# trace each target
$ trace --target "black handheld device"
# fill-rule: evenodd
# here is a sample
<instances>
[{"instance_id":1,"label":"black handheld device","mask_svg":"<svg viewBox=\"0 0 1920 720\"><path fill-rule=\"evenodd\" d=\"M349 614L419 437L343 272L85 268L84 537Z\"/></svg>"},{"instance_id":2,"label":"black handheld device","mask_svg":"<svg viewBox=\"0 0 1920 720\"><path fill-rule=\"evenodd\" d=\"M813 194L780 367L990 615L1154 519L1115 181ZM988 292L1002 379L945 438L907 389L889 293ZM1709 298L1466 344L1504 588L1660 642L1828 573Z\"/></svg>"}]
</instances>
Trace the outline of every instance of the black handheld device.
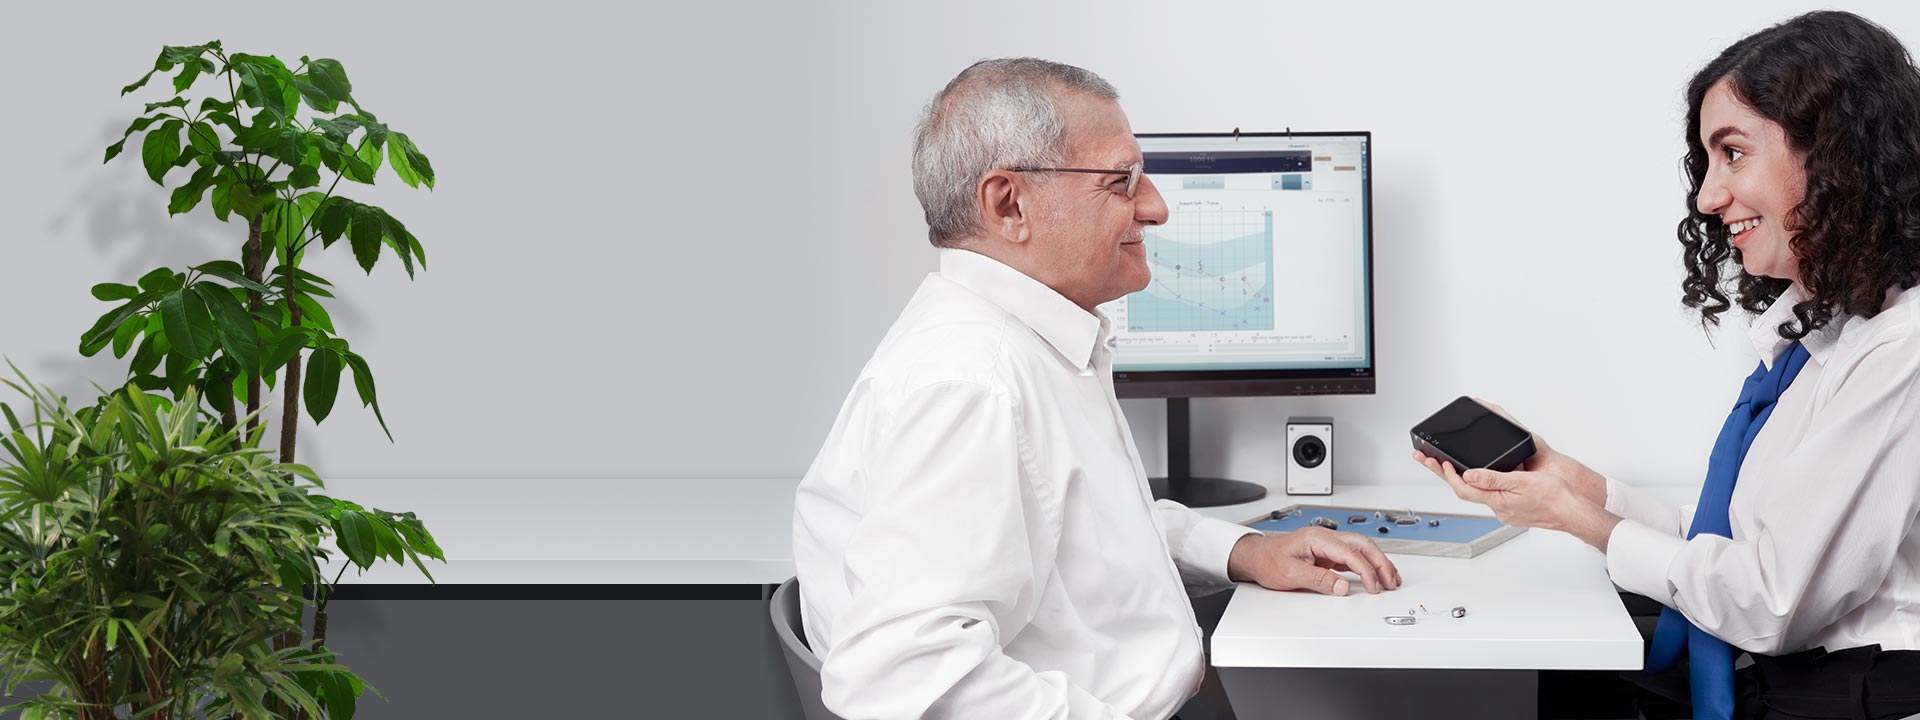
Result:
<instances>
[{"instance_id":1,"label":"black handheld device","mask_svg":"<svg viewBox=\"0 0 1920 720\"><path fill-rule=\"evenodd\" d=\"M1511 471L1535 453L1536 449L1530 433L1492 410L1463 395L1411 429L1413 446L1428 456L1451 464L1460 472L1470 469L1483 468L1503 472Z\"/></svg>"}]
</instances>

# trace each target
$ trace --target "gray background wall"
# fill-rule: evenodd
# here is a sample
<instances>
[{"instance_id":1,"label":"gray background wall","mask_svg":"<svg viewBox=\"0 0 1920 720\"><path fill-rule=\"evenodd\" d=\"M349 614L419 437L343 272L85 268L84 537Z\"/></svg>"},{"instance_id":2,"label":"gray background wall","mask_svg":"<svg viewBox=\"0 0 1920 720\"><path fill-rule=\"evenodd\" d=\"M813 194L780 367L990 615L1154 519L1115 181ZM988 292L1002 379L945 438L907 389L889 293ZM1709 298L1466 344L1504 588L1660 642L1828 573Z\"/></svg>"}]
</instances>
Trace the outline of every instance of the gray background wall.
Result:
<instances>
[{"instance_id":1,"label":"gray background wall","mask_svg":"<svg viewBox=\"0 0 1920 720\"><path fill-rule=\"evenodd\" d=\"M0 213L10 221L0 251L0 351L39 380L73 393L118 380L124 361L77 358L77 337L107 306L87 296L94 282L129 282L150 268L236 255L242 232L201 214L168 220L165 197L130 157L101 167L100 152L153 93L116 97L163 46L222 38L233 51L340 58L366 106L418 140L441 174L437 191L408 191L391 178L354 196L387 206L425 241L431 266L411 283L392 265L364 277L339 248L315 262L342 290L335 319L375 368L396 443L388 444L369 413L346 399L322 431L303 434L302 457L330 477L800 477L861 363L934 259L908 183L909 129L921 105L954 73L977 58L1031 53L1092 68L1118 85L1137 131L1371 129L1376 136L1378 396L1196 401L1196 470L1277 483L1281 426L1287 414L1335 414L1342 482L1427 482L1402 454L1404 428L1456 393L1495 398L1564 449L1632 482L1693 482L1735 381L1753 361L1737 318L1714 346L1677 306L1681 85L1731 40L1813 6L1800 3L1021 3L699 3L637 5L556 1L539 3L59 4L10 8L0 26L0 60L8 101ZM1920 5L1882 1L1857 8L1911 41L1920 40ZM1127 402L1150 467L1160 464L1160 401Z\"/></svg>"}]
</instances>

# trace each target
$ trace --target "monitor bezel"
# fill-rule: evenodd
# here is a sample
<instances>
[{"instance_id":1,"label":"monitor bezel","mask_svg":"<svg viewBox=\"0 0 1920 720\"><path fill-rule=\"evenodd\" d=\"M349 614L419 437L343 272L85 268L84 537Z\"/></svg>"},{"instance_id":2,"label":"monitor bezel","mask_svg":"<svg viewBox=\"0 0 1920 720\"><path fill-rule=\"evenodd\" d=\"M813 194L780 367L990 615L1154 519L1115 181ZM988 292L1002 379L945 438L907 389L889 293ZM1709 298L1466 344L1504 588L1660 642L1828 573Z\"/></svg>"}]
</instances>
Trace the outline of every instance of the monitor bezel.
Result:
<instances>
[{"instance_id":1,"label":"monitor bezel","mask_svg":"<svg viewBox=\"0 0 1920 720\"><path fill-rule=\"evenodd\" d=\"M1343 136L1363 138L1367 148L1362 157L1362 170L1364 267L1368 360L1363 368L1342 368L1229 370L1113 371L1115 394L1122 398L1161 398L1349 394L1374 394L1379 356L1375 330L1377 324L1373 274L1373 231L1372 164L1376 153L1371 130L1338 131L1233 132L1223 133L1136 133L1136 138L1210 138L1303 138Z\"/></svg>"}]
</instances>

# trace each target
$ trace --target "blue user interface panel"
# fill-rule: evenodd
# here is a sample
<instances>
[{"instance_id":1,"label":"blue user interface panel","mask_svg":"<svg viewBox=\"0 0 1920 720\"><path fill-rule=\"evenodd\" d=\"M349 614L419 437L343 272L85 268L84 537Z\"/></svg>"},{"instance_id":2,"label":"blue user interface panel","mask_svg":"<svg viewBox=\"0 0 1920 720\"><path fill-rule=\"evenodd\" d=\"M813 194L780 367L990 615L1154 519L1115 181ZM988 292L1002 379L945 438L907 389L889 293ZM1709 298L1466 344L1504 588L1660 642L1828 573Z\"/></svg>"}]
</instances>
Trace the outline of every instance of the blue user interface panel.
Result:
<instances>
[{"instance_id":1,"label":"blue user interface panel","mask_svg":"<svg viewBox=\"0 0 1920 720\"><path fill-rule=\"evenodd\" d=\"M1146 170L1169 207L1167 223L1145 229L1145 246L1151 274L1149 287L1101 306L1114 323L1114 369L1122 372L1173 371L1371 368L1369 288L1368 135L1324 135L1289 137L1140 137Z\"/></svg>"}]
</instances>

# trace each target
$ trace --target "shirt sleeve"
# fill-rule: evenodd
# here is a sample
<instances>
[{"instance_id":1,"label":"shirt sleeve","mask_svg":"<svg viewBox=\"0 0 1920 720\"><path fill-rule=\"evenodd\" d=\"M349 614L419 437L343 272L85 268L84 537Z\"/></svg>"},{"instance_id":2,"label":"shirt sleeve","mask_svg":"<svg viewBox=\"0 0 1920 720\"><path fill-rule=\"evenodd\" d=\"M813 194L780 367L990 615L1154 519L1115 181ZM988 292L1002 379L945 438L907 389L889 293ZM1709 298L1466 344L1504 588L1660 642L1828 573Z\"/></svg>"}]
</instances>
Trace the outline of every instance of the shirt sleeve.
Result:
<instances>
[{"instance_id":1,"label":"shirt sleeve","mask_svg":"<svg viewBox=\"0 0 1920 720\"><path fill-rule=\"evenodd\" d=\"M1197 596L1224 589L1233 585L1228 576L1228 562L1232 549L1242 536L1261 533L1251 528L1204 516L1175 501L1163 499L1155 502L1155 512L1164 536L1165 543L1190 594Z\"/></svg>"},{"instance_id":2,"label":"shirt sleeve","mask_svg":"<svg viewBox=\"0 0 1920 720\"><path fill-rule=\"evenodd\" d=\"M1705 534L1686 541L1635 523L1619 522L1609 539L1608 567L1617 584L1680 610L1695 625L1739 648L1764 655L1803 649L1815 635L1864 603L1885 581L1920 509L1920 456L1920 343L1910 337L1884 343L1868 352L1822 407L1816 407L1805 435L1774 464L1743 468L1740 483L1756 494L1749 519L1736 520L1738 527L1754 528L1739 540Z\"/></svg>"},{"instance_id":3,"label":"shirt sleeve","mask_svg":"<svg viewBox=\"0 0 1920 720\"><path fill-rule=\"evenodd\" d=\"M1689 525L1680 509L1644 490L1609 477L1606 480L1606 494L1605 507L1607 511L1624 519L1639 523L1654 531L1667 535L1684 537Z\"/></svg>"},{"instance_id":4,"label":"shirt sleeve","mask_svg":"<svg viewBox=\"0 0 1920 720\"><path fill-rule=\"evenodd\" d=\"M1056 671L1041 672L1004 654L1002 647L1033 620L1039 595L1048 583L1059 541L1059 499L1028 480L1027 451L1013 400L1006 393L971 383L945 381L911 393L872 447L867 482L868 507L847 545L846 568L851 602L833 624L836 637L822 663L823 704L847 720L960 716L1004 718L1114 718L1122 715Z\"/></svg>"}]
</instances>

